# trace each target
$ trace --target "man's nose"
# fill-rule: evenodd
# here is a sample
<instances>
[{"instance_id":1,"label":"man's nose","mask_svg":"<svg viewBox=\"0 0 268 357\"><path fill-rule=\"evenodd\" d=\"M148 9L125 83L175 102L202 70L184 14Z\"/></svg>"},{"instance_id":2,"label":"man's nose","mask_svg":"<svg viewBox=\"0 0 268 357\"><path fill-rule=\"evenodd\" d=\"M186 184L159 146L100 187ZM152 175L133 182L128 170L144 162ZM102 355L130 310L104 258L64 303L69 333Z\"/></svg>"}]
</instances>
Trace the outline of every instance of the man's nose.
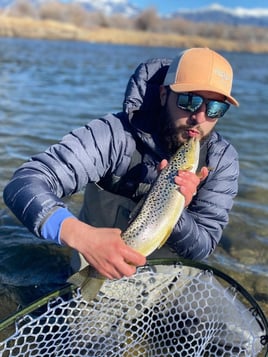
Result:
<instances>
[{"instance_id":1,"label":"man's nose","mask_svg":"<svg viewBox=\"0 0 268 357\"><path fill-rule=\"evenodd\" d=\"M197 123L200 124L206 121L207 120L206 109L206 105L204 102L201 107L194 113L191 115L191 119Z\"/></svg>"}]
</instances>

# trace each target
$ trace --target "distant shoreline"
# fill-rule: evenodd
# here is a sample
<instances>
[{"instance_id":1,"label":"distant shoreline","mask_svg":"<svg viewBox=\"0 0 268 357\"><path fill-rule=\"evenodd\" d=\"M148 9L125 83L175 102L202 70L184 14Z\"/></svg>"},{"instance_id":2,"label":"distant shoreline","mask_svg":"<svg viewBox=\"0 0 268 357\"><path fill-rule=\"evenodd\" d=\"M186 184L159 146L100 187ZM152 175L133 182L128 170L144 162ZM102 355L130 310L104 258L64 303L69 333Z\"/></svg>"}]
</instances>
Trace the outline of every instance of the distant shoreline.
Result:
<instances>
[{"instance_id":1,"label":"distant shoreline","mask_svg":"<svg viewBox=\"0 0 268 357\"><path fill-rule=\"evenodd\" d=\"M118 44L148 46L156 46L185 48L190 47L209 47L215 50L223 50L233 52L268 53L268 43L243 43L240 41L212 38L207 38L199 36L190 36L171 33L159 33L125 29L97 27L90 29L81 28L71 24L59 22L51 20L38 20L30 18L19 18L4 16L0 15L0 37L37 39L60 40L69 40L90 42Z\"/></svg>"}]
</instances>

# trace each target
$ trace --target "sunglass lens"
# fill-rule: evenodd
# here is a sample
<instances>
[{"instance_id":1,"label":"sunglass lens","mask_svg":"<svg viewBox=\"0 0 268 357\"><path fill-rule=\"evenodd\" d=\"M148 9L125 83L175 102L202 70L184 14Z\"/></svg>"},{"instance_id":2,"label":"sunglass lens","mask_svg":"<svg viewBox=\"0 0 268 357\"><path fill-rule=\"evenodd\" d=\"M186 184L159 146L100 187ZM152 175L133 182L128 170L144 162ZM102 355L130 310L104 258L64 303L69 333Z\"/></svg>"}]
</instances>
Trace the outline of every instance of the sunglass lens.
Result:
<instances>
[{"instance_id":1,"label":"sunglass lens","mask_svg":"<svg viewBox=\"0 0 268 357\"><path fill-rule=\"evenodd\" d=\"M223 116L229 108L230 106L230 104L223 102L213 101L209 101L206 105L206 113L208 117L213 118L219 118Z\"/></svg>"},{"instance_id":2,"label":"sunglass lens","mask_svg":"<svg viewBox=\"0 0 268 357\"><path fill-rule=\"evenodd\" d=\"M177 98L177 106L183 109L187 109L189 104L189 95L187 94L179 94Z\"/></svg>"},{"instance_id":3,"label":"sunglass lens","mask_svg":"<svg viewBox=\"0 0 268 357\"><path fill-rule=\"evenodd\" d=\"M198 110L201 106L203 102L203 98L199 96L188 94L179 94L178 97L177 102L177 106L182 109L187 111L194 112Z\"/></svg>"},{"instance_id":4,"label":"sunglass lens","mask_svg":"<svg viewBox=\"0 0 268 357\"><path fill-rule=\"evenodd\" d=\"M194 112L198 110L202 105L204 101L205 100L201 97L196 95L193 95L191 101L191 111Z\"/></svg>"}]
</instances>

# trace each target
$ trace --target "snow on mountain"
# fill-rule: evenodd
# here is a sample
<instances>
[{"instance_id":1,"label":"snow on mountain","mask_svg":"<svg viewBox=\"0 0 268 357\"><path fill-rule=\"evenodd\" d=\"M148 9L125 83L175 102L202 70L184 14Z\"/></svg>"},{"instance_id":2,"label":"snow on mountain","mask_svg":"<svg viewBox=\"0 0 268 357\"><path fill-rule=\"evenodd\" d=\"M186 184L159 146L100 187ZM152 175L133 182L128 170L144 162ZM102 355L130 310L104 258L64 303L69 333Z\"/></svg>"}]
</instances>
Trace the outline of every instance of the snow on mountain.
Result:
<instances>
[{"instance_id":1,"label":"snow on mountain","mask_svg":"<svg viewBox=\"0 0 268 357\"><path fill-rule=\"evenodd\" d=\"M99 1L93 0L68 0L71 2L75 2L79 3L87 9L87 10L92 11L101 11L108 15L111 14L116 13L120 13L126 16L131 16L135 15L140 12L139 8L131 4L131 2L127 0L97 0Z\"/></svg>"},{"instance_id":2,"label":"snow on mountain","mask_svg":"<svg viewBox=\"0 0 268 357\"><path fill-rule=\"evenodd\" d=\"M257 17L268 16L268 8L258 8L248 9L240 7L230 8L228 8L216 3L215 3L203 8L194 9L196 10L190 9L184 9L180 10L180 13L186 13L184 14L191 13L205 13L209 12L214 11L225 13L235 16L242 17L248 16Z\"/></svg>"},{"instance_id":3,"label":"snow on mountain","mask_svg":"<svg viewBox=\"0 0 268 357\"><path fill-rule=\"evenodd\" d=\"M248 25L261 26L268 27L268 8L258 8L248 9L240 7L230 8L225 7L216 3L206 7L194 9L183 9L176 11L171 14L171 17L180 17L196 22L212 22L229 24L234 25Z\"/></svg>"}]
</instances>

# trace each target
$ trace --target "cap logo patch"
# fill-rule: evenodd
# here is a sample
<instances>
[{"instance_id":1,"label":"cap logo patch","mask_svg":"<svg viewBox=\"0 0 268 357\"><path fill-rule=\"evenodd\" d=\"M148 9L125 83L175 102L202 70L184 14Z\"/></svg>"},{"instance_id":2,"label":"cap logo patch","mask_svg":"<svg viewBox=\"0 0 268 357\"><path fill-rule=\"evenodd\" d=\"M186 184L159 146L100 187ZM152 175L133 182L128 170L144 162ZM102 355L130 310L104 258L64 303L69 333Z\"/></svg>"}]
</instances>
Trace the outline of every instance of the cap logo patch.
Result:
<instances>
[{"instance_id":1,"label":"cap logo patch","mask_svg":"<svg viewBox=\"0 0 268 357\"><path fill-rule=\"evenodd\" d=\"M229 81L230 81L231 78L230 77L226 72L220 69L216 69L218 68L214 69L214 73L218 76L224 80Z\"/></svg>"}]
</instances>

